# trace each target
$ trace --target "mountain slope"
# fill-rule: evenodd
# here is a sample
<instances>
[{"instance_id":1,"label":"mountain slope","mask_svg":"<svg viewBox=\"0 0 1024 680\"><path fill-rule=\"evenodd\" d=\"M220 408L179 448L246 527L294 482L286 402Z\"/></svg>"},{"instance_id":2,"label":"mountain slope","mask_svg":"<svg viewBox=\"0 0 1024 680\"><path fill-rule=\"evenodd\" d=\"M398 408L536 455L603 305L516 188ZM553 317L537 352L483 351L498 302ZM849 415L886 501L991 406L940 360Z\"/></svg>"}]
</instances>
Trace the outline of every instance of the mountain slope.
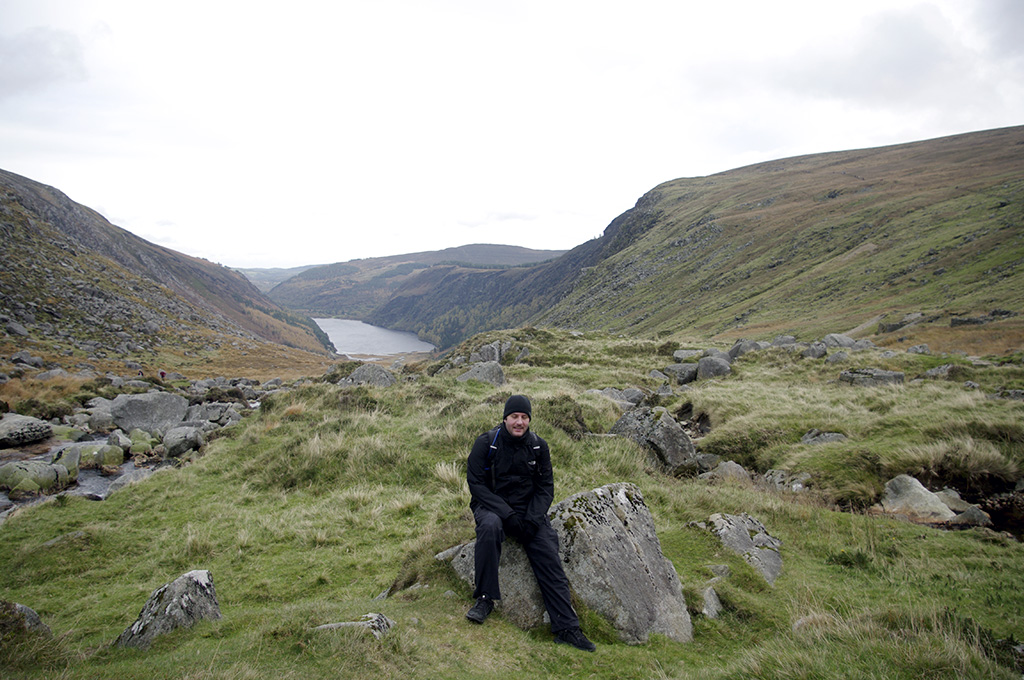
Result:
<instances>
[{"instance_id":1,"label":"mountain slope","mask_svg":"<svg viewBox=\"0 0 1024 680\"><path fill-rule=\"evenodd\" d=\"M129 354L132 347L153 347L161 342L155 336L214 334L226 341L253 340L267 342L325 355L329 343L313 322L284 310L257 291L242 275L218 265L155 245L113 225L93 211L74 202L55 189L4 171L0 171L0 227L2 231L3 293L0 302L0 315L34 328L34 335L50 340L62 333L75 342L86 338L120 354Z\"/></svg>"},{"instance_id":2,"label":"mountain slope","mask_svg":"<svg viewBox=\"0 0 1024 680\"><path fill-rule=\"evenodd\" d=\"M412 276L388 302L368 317L372 322L418 332L443 347L482 329L529 323L652 334L693 334L707 337L786 332L809 338L893 318L913 312L949 317L1024 308L1020 271L1024 255L1024 126L880 148L811 155L759 164L706 177L678 179L656 187L610 225L601 238L579 246L554 262L511 272L473 272L453 267Z\"/></svg>"},{"instance_id":3,"label":"mountain slope","mask_svg":"<svg viewBox=\"0 0 1024 680\"><path fill-rule=\"evenodd\" d=\"M360 259L309 268L285 280L270 290L269 297L284 306L312 314L335 317L363 319L374 309L385 303L406 280L433 266L458 263L473 269L488 269L514 267L550 260L561 255L566 251L538 250L506 245L475 244L452 248L376 258Z\"/></svg>"}]
</instances>

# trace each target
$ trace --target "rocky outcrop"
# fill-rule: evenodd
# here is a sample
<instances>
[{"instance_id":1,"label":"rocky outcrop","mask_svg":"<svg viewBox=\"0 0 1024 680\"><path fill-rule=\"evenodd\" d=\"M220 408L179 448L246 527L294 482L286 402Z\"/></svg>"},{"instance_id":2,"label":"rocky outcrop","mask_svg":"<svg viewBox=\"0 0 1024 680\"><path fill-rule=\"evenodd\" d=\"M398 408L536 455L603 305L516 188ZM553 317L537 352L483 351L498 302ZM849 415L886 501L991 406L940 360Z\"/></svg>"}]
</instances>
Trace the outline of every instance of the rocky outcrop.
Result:
<instances>
[{"instance_id":1,"label":"rocky outcrop","mask_svg":"<svg viewBox=\"0 0 1024 680\"><path fill-rule=\"evenodd\" d=\"M380 613L368 613L363 616L361 621L332 623L316 626L313 630L336 630L344 628L361 628L367 630L378 640L384 637L396 623L386 616Z\"/></svg>"},{"instance_id":2,"label":"rocky outcrop","mask_svg":"<svg viewBox=\"0 0 1024 680\"><path fill-rule=\"evenodd\" d=\"M165 432L183 421L188 409L189 403L185 397L165 392L152 392L144 394L120 394L110 402L109 411L115 425L127 431L139 429L149 432Z\"/></svg>"},{"instance_id":3,"label":"rocky outcrop","mask_svg":"<svg viewBox=\"0 0 1024 680\"><path fill-rule=\"evenodd\" d=\"M52 428L50 424L36 418L15 413L5 413L0 421L0 448L15 447L46 439L52 434Z\"/></svg>"},{"instance_id":4,"label":"rocky outcrop","mask_svg":"<svg viewBox=\"0 0 1024 680\"><path fill-rule=\"evenodd\" d=\"M773 584L782 572L781 541L771 536L761 522L747 514L735 515L716 513L708 517L712 532L720 539L723 545L739 555L759 572L769 584Z\"/></svg>"},{"instance_id":5,"label":"rocky outcrop","mask_svg":"<svg viewBox=\"0 0 1024 680\"><path fill-rule=\"evenodd\" d=\"M135 622L123 631L115 642L117 646L147 649L156 637L182 627L190 627L202 619L220 619L221 615L210 571L196 570L185 574L174 581L159 588L152 593Z\"/></svg>"},{"instance_id":6,"label":"rocky outcrop","mask_svg":"<svg viewBox=\"0 0 1024 680\"><path fill-rule=\"evenodd\" d=\"M926 488L916 479L908 475L899 475L886 483L881 505L884 511L891 514L897 514L905 516L914 521L933 522L945 522L954 518L956 514L937 496Z\"/></svg>"},{"instance_id":7,"label":"rocky outcrop","mask_svg":"<svg viewBox=\"0 0 1024 680\"><path fill-rule=\"evenodd\" d=\"M384 368L374 364L363 364L354 370L348 377L341 380L338 384L353 385L367 385L379 387L388 387L395 384L397 380L391 372Z\"/></svg>"},{"instance_id":8,"label":"rocky outcrop","mask_svg":"<svg viewBox=\"0 0 1024 680\"><path fill-rule=\"evenodd\" d=\"M700 461L692 441L683 429L669 414L666 409L659 407L653 409L641 406L626 412L613 426L609 432L632 440L648 451L653 461L668 472L675 475L696 474L701 471Z\"/></svg>"},{"instance_id":9,"label":"rocky outcrop","mask_svg":"<svg viewBox=\"0 0 1024 680\"><path fill-rule=\"evenodd\" d=\"M610 621L622 640L631 644L647 642L650 634L660 634L680 642L692 641L692 628L680 582L673 566L662 553L651 517L639 489L630 483L617 483L572 496L552 507L549 517L560 538L560 555L573 592L588 607ZM506 541L499 574L503 597L501 609L505 617L525 630L543 623L543 603L528 561L521 547L513 541ZM437 559L449 562L461 578L472 585L474 577L474 546L473 542L439 554Z\"/></svg>"},{"instance_id":10,"label":"rocky outcrop","mask_svg":"<svg viewBox=\"0 0 1024 680\"><path fill-rule=\"evenodd\" d=\"M0 488L9 490L8 495L13 499L44 493L59 491L70 483L68 469L62 465L55 465L41 461L30 460L11 462L0 466Z\"/></svg>"},{"instance_id":11,"label":"rocky outcrop","mask_svg":"<svg viewBox=\"0 0 1024 680\"><path fill-rule=\"evenodd\" d=\"M891 371L875 368L863 368L861 369L854 369L842 372L839 377L840 382L846 383L856 386L868 387L903 384L904 380L904 372Z\"/></svg>"},{"instance_id":12,"label":"rocky outcrop","mask_svg":"<svg viewBox=\"0 0 1024 680\"><path fill-rule=\"evenodd\" d=\"M470 380L475 380L488 383L497 386L504 384L505 380L504 374L500 364L495 361L487 361L475 364L467 371L457 377L457 381L462 382Z\"/></svg>"},{"instance_id":13,"label":"rocky outcrop","mask_svg":"<svg viewBox=\"0 0 1024 680\"><path fill-rule=\"evenodd\" d=\"M12 624L28 634L41 636L46 638L53 637L50 629L41 619L37 612L26 605L0 600L0 631L4 632L4 638L14 632L9 628Z\"/></svg>"}]
</instances>

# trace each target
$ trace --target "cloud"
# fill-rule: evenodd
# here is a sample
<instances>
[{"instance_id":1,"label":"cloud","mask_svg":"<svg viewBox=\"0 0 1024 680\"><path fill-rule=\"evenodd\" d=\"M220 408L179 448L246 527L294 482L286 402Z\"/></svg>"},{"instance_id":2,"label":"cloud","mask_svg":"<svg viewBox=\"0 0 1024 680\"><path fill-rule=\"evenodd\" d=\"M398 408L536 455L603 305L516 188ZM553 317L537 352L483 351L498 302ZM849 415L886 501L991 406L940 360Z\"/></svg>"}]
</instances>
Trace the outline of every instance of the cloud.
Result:
<instances>
[{"instance_id":1,"label":"cloud","mask_svg":"<svg viewBox=\"0 0 1024 680\"><path fill-rule=\"evenodd\" d=\"M978 32L985 44L986 51L995 58L1003 58L1017 60L1024 58L1024 4L1018 0L990 0L971 5Z\"/></svg>"},{"instance_id":2,"label":"cloud","mask_svg":"<svg viewBox=\"0 0 1024 680\"><path fill-rule=\"evenodd\" d=\"M5 98L45 88L56 83L69 82L80 82L86 80L87 72L84 63L84 50L81 40L74 33L42 27L35 27L11 36L0 35L0 98Z\"/></svg>"}]
</instances>

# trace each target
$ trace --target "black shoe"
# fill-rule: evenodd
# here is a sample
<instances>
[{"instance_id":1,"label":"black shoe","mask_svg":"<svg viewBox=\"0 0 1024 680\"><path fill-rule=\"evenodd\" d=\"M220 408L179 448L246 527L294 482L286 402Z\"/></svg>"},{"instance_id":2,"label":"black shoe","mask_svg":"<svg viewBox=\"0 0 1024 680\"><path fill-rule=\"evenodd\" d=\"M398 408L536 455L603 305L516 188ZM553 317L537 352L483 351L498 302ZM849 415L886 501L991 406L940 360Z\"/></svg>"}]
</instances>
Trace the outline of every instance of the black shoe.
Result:
<instances>
[{"instance_id":1,"label":"black shoe","mask_svg":"<svg viewBox=\"0 0 1024 680\"><path fill-rule=\"evenodd\" d=\"M596 646L585 636L579 627L562 630L556 633L554 639L555 643L568 644L573 646L580 650L592 652L596 650Z\"/></svg>"},{"instance_id":2,"label":"black shoe","mask_svg":"<svg viewBox=\"0 0 1024 680\"><path fill-rule=\"evenodd\" d=\"M487 597L479 597L472 608L466 613L466 618L471 621L478 624L482 624L494 608L493 600Z\"/></svg>"}]
</instances>

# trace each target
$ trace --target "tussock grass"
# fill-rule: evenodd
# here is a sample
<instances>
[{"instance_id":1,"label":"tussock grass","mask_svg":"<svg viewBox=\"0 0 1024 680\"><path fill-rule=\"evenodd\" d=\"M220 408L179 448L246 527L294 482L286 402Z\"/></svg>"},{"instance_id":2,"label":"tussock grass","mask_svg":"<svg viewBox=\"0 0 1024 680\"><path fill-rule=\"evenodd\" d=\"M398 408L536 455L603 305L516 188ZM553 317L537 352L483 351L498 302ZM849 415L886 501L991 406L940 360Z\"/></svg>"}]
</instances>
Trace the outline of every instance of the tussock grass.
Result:
<instances>
[{"instance_id":1,"label":"tussock grass","mask_svg":"<svg viewBox=\"0 0 1024 680\"><path fill-rule=\"evenodd\" d=\"M499 388L424 372L387 389L341 387L323 382L275 395L257 412L205 447L205 456L186 467L163 471L98 503L70 497L21 510L0 527L0 586L4 597L33 606L58 635L52 663L19 645L16 677L332 678L341 675L412 678L521 677L673 678L786 677L940 677L941 670L964 677L1009 677L1009 662L999 641L1024 632L1024 597L1018 583L1024 548L994 531L944 532L836 509L835 499L855 508L877 495L887 474L910 465L928 466L941 482L954 469L973 479L1019 464L1020 404L983 398L953 381L931 381L895 389L852 389L834 382L838 369L769 352L743 359L736 376L696 385L662 404L671 411L710 415L713 427L700 449L734 453L744 464L811 471L817 492L799 495L765 492L749 484L668 478L629 440L603 435L619 416L611 401L585 391L611 386L653 388L647 373L667 361L664 356L645 356L619 340L596 334L571 340L571 365L546 365L564 340L553 331L530 338L532 362L506 366L508 383ZM527 393L534 402L534 429L552 445L557 499L613 482L630 481L640 487L653 516L664 553L674 564L689 600L695 640L683 646L656 636L642 647L620 644L608 624L584 608L580 613L599 650L588 656L551 644L547 630L519 631L498 613L482 627L465 623L470 591L433 555L473 537L464 463L474 437L498 423L502 403L512 393ZM136 616L153 589L196 567L212 570L224 619L165 636L145 654L107 647ZM745 561L693 524L716 512L752 514L783 542L784 575L770 588ZM319 624L358 619L370 610L386 613L399 627L381 643L356 631L312 631ZM717 564L727 564L732 575L715 585L727 610L716 621L701 616L699 596ZM818 447L799 443L811 427L846 433L848 441Z\"/></svg>"}]
</instances>

